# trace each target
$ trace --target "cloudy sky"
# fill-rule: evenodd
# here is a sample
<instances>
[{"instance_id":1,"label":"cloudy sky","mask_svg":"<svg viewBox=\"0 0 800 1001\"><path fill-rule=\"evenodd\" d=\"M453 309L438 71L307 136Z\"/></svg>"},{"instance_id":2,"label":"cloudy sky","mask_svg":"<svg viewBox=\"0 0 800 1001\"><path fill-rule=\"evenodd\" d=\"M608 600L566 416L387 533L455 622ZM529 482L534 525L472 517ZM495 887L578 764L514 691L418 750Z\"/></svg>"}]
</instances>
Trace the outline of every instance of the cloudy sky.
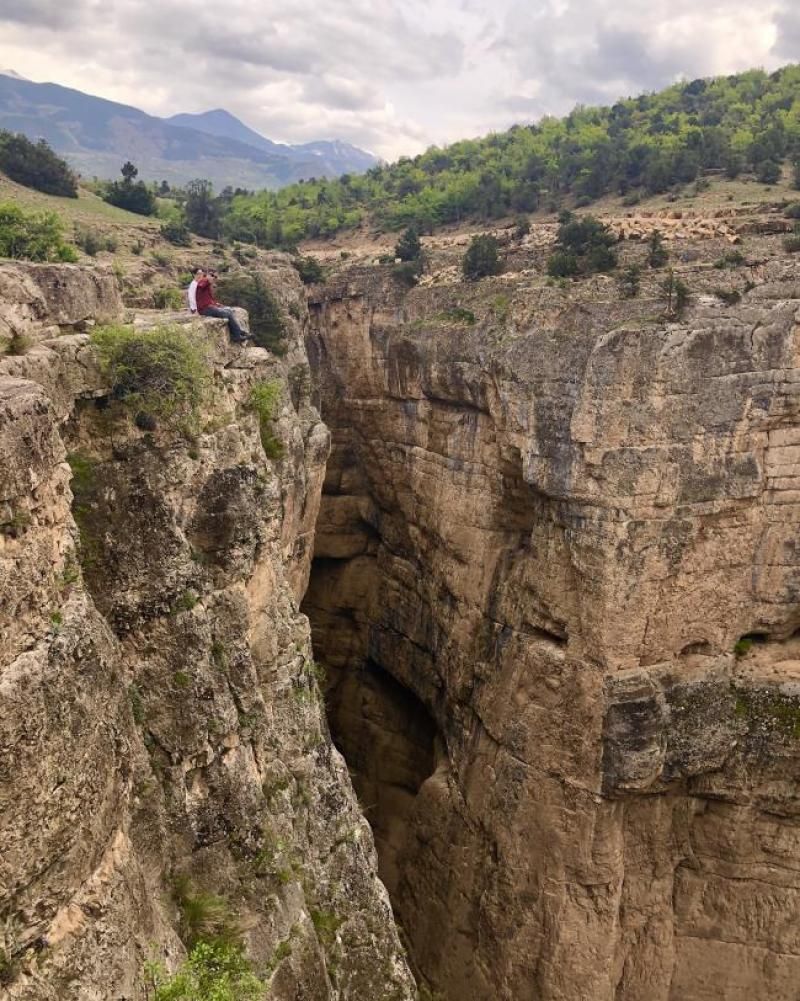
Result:
<instances>
[{"instance_id":1,"label":"cloudy sky","mask_svg":"<svg viewBox=\"0 0 800 1001\"><path fill-rule=\"evenodd\" d=\"M769 69L800 58L800 4L795 0L585 0L315 0L227 0L202 4L185 0L0 0L0 70L12 69L35 81L54 81L163 115L224 107L272 139L294 142L337 136L391 159L454 140L567 111L577 103L612 102L618 97L660 87L680 78L732 72L759 65Z\"/></svg>"}]
</instances>

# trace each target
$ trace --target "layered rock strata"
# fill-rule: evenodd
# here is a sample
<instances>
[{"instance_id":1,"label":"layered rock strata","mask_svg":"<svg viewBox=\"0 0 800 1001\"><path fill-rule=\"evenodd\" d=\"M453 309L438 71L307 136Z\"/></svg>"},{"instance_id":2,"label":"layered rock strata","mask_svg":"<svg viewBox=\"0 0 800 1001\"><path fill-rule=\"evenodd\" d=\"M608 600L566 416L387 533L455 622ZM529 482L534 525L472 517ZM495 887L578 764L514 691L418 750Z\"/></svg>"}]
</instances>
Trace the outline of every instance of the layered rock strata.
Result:
<instances>
[{"instance_id":1,"label":"layered rock strata","mask_svg":"<svg viewBox=\"0 0 800 1001\"><path fill-rule=\"evenodd\" d=\"M185 956L190 931L197 934L198 910L234 925L271 999L410 999L414 993L384 889L377 878L371 833L358 808L344 764L330 743L309 643L308 622L297 608L306 583L329 436L308 396L308 369L297 322L289 320L288 354L280 359L259 348L232 348L219 321L200 321L191 328L213 365L213 391L195 436L189 440L163 429L139 431L110 399L83 325L123 317L114 282L87 269L1 266L2 324L27 342L0 362L0 804L0 994L16 1001L137 1001L153 995L146 962L157 959L173 970ZM248 400L254 384L277 386L277 405L270 424L273 457L268 459ZM277 257L269 281L284 306L304 307L294 270ZM163 322L159 315L140 315L140 328Z\"/></svg>"},{"instance_id":2,"label":"layered rock strata","mask_svg":"<svg viewBox=\"0 0 800 1001\"><path fill-rule=\"evenodd\" d=\"M800 273L790 261L761 264L737 307L698 292L683 320L667 323L654 290L622 302L609 279L589 281L581 295L505 276L466 290L420 289L406 295L377 271L355 273L315 295L309 344L324 417L333 435L307 602L316 654L328 666L331 725L376 832L382 867L417 970L446 999L640 1001L795 998L800 974L800 799L800 550Z\"/></svg>"}]
</instances>

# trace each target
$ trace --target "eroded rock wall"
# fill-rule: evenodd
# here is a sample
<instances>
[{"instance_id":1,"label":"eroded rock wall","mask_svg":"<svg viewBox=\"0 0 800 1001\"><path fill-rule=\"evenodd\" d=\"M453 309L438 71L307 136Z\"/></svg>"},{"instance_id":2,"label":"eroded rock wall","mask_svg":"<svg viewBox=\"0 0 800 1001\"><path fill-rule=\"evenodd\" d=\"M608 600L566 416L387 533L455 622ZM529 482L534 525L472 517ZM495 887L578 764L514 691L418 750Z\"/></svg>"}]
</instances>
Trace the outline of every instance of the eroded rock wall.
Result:
<instances>
[{"instance_id":1,"label":"eroded rock wall","mask_svg":"<svg viewBox=\"0 0 800 1001\"><path fill-rule=\"evenodd\" d=\"M306 582L329 436L308 396L308 371L298 323L291 323L287 356L229 346L224 323L201 320L189 329L207 349L214 371L213 393L193 440L159 429L143 434L109 398L86 334L74 333L74 322L121 318L120 302L86 269L0 268L4 316L21 315L36 287L64 287L65 303L46 303L25 321L30 342L21 354L0 359L0 755L0 979L3 995L15 1001L139 1001L150 995L145 962L155 958L173 970L186 953L188 919L181 896L218 897L243 937L255 970L265 978L267 997L278 999L412 998L413 990L384 889L378 880L371 832L358 807L343 761L330 743L310 648L308 623L297 607ZM253 385L266 381L281 385L271 433L284 449L280 458L267 458L248 399ZM277 257L270 280L281 302L302 305L302 291L291 267ZM140 329L163 321L160 315L138 315ZM88 298L72 308L76 286Z\"/></svg>"},{"instance_id":2,"label":"eroded rock wall","mask_svg":"<svg viewBox=\"0 0 800 1001\"><path fill-rule=\"evenodd\" d=\"M453 310L453 290L420 289L405 296L375 271L356 274L316 296L310 345L324 417L333 435L306 609L312 619L314 648L329 668L332 704L348 707L333 726L376 715L351 679L378 667L409 689L435 722L439 752L406 817L404 845L392 842L393 902L420 974L447 998L626 1001L793 998L800 973L798 823L800 561L796 541L800 510L800 274L783 259L763 266L740 305L727 309L712 295L697 295L683 321L665 324L653 296L621 303L608 279L599 279L577 296L511 277L485 281Z\"/></svg>"}]
</instances>

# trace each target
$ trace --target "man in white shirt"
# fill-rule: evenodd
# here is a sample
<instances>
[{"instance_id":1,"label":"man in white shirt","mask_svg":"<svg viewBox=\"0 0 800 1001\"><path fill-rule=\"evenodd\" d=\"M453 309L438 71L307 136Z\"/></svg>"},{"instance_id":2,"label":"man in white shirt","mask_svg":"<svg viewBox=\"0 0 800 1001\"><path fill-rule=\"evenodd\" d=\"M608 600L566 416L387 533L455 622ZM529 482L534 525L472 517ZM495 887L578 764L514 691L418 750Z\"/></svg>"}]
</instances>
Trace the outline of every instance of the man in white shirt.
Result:
<instances>
[{"instance_id":1,"label":"man in white shirt","mask_svg":"<svg viewBox=\"0 0 800 1001\"><path fill-rule=\"evenodd\" d=\"M205 276L205 271L201 268L197 268L194 273L194 277L187 290L188 296L188 304L190 312L193 314L197 314L197 306L196 293L198 280Z\"/></svg>"}]
</instances>

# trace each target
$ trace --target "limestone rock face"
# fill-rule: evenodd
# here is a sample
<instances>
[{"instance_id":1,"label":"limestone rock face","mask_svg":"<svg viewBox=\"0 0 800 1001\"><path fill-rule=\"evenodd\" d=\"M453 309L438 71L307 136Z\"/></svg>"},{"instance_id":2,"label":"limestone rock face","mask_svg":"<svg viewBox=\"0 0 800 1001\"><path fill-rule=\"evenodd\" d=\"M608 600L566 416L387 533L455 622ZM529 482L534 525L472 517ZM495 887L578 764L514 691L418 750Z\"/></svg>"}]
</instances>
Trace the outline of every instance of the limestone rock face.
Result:
<instances>
[{"instance_id":1,"label":"limestone rock face","mask_svg":"<svg viewBox=\"0 0 800 1001\"><path fill-rule=\"evenodd\" d=\"M373 274L355 274L316 295L309 346L332 442L307 602L316 653L329 667L331 724L375 829L383 874L420 975L446 998L626 1001L793 999L800 976L800 816L800 550L800 271L781 260L762 267L758 283L734 309L699 293L682 322L664 323L652 298L622 303L601 277L578 302L511 276L485 281L454 314L447 289L418 289L404 297ZM476 310L477 322L459 320L464 304Z\"/></svg>"},{"instance_id":2,"label":"limestone rock face","mask_svg":"<svg viewBox=\"0 0 800 1001\"><path fill-rule=\"evenodd\" d=\"M49 335L75 330L89 323L115 321L121 317L123 306L116 278L112 271L75 265L43 264L16 261L0 263L0 344L6 345L14 335L28 339L40 339Z\"/></svg>"},{"instance_id":3,"label":"limestone rock face","mask_svg":"<svg viewBox=\"0 0 800 1001\"><path fill-rule=\"evenodd\" d=\"M213 394L191 441L163 428L141 432L109 398L86 334L53 332L85 320L112 318L119 303L103 278L75 268L0 269L14 296L2 306L11 316L29 291L30 350L0 359L0 820L0 994L16 1001L142 1001L152 995L145 964L152 958L174 969L185 956L191 917L186 900L214 900L234 921L271 999L411 999L415 993L376 866L371 832L360 812L343 761L330 742L310 648L308 622L297 609L307 578L329 436L309 398L307 363L298 327L292 327L286 358L229 345L224 323L198 320L191 328L213 364ZM280 387L270 432L282 445L280 458L267 458L248 399L259 381ZM303 302L294 270L279 260L273 276L282 297ZM141 314L140 329L163 321L158 314Z\"/></svg>"}]
</instances>

